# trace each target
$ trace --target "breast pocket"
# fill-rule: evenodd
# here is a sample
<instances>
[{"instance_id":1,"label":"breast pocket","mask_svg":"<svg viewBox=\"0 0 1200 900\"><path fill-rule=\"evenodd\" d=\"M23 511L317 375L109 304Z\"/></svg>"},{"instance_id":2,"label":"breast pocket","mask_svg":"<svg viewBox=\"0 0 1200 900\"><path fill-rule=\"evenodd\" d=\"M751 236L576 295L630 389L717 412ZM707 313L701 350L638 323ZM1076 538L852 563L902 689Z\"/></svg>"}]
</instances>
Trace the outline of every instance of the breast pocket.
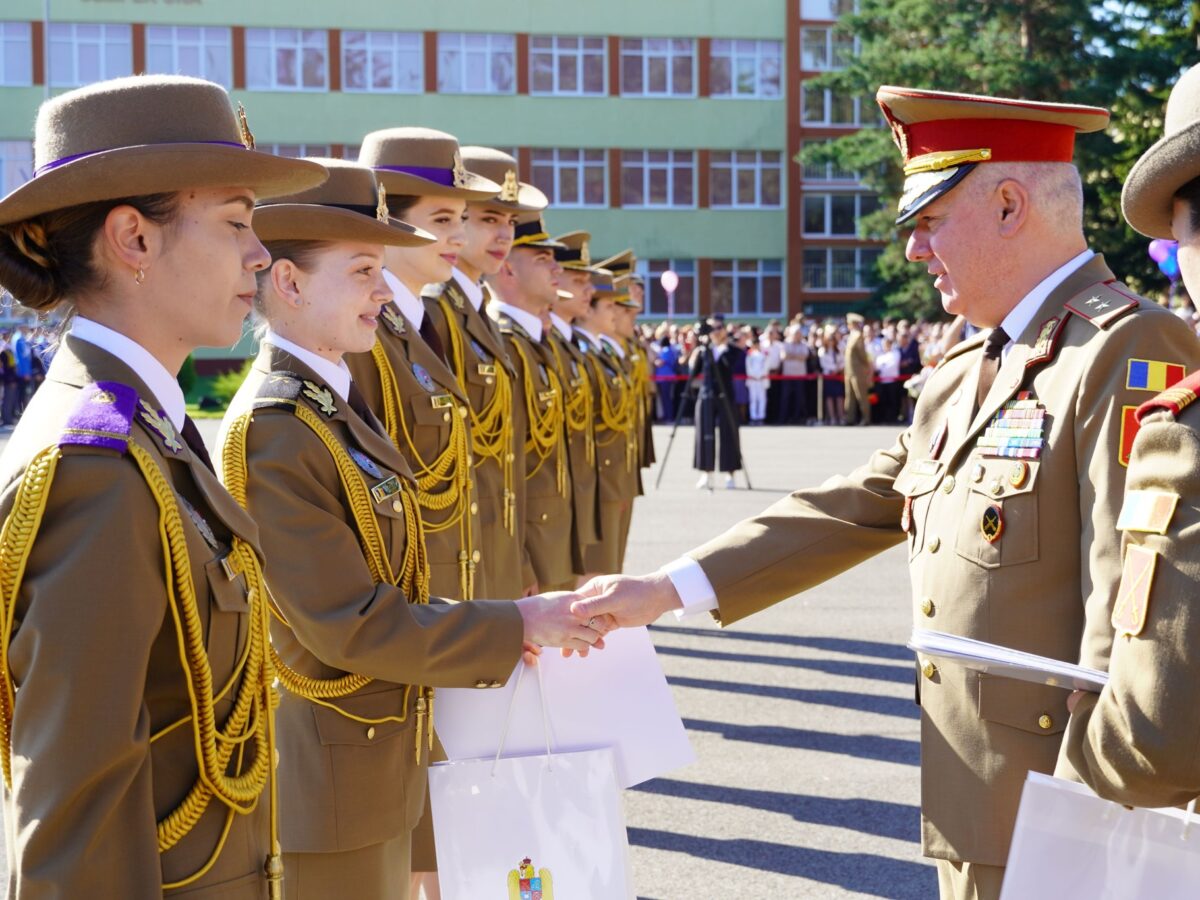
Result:
<instances>
[{"instance_id":1,"label":"breast pocket","mask_svg":"<svg viewBox=\"0 0 1200 900\"><path fill-rule=\"evenodd\" d=\"M453 417L460 415L458 402L451 394L439 392L425 396L414 397L412 403L413 427L413 438L419 452L429 455L425 462L432 462L432 454L439 452L448 444Z\"/></svg>"},{"instance_id":2,"label":"breast pocket","mask_svg":"<svg viewBox=\"0 0 1200 900\"><path fill-rule=\"evenodd\" d=\"M1038 478L1040 463L1036 460L1018 460L999 458L977 458L968 466L970 488L965 494L956 541L956 552L960 556L987 569L1033 562L1039 558Z\"/></svg>"},{"instance_id":3,"label":"breast pocket","mask_svg":"<svg viewBox=\"0 0 1200 900\"><path fill-rule=\"evenodd\" d=\"M910 560L922 551L924 547L927 520L934 492L943 475L944 463L936 460L921 460L913 469L902 471L893 484L895 489L904 496L904 508L900 524L907 534Z\"/></svg>"}]
</instances>

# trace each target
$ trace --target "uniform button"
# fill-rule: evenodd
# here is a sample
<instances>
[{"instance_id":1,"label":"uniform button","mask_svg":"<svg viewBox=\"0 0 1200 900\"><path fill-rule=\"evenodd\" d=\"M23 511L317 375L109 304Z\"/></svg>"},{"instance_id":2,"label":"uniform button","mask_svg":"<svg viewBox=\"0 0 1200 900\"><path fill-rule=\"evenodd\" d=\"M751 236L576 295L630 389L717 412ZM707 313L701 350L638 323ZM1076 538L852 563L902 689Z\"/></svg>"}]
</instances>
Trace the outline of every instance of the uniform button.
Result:
<instances>
[{"instance_id":1,"label":"uniform button","mask_svg":"<svg viewBox=\"0 0 1200 900\"><path fill-rule=\"evenodd\" d=\"M944 493L948 494L952 493L955 487L956 483L955 479L952 475L948 475L943 482L942 489Z\"/></svg>"},{"instance_id":2,"label":"uniform button","mask_svg":"<svg viewBox=\"0 0 1200 900\"><path fill-rule=\"evenodd\" d=\"M464 406L457 407L460 418L466 418L467 414L467 408Z\"/></svg>"},{"instance_id":3,"label":"uniform button","mask_svg":"<svg viewBox=\"0 0 1200 900\"><path fill-rule=\"evenodd\" d=\"M394 500L392 504L393 510L397 512L403 512L403 505L402 501L398 500Z\"/></svg>"},{"instance_id":4,"label":"uniform button","mask_svg":"<svg viewBox=\"0 0 1200 900\"><path fill-rule=\"evenodd\" d=\"M373 740L377 731L373 725L366 730L366 736L368 740Z\"/></svg>"},{"instance_id":5,"label":"uniform button","mask_svg":"<svg viewBox=\"0 0 1200 900\"><path fill-rule=\"evenodd\" d=\"M921 669L923 676L930 680L932 680L937 673L937 668L932 662L926 661Z\"/></svg>"},{"instance_id":6,"label":"uniform button","mask_svg":"<svg viewBox=\"0 0 1200 900\"><path fill-rule=\"evenodd\" d=\"M605 457L604 462L604 467L605 465L607 467L611 465L611 460Z\"/></svg>"},{"instance_id":7,"label":"uniform button","mask_svg":"<svg viewBox=\"0 0 1200 900\"><path fill-rule=\"evenodd\" d=\"M1050 730L1053 726L1053 720L1050 715L1043 713L1038 720L1039 727L1044 730Z\"/></svg>"},{"instance_id":8,"label":"uniform button","mask_svg":"<svg viewBox=\"0 0 1200 900\"><path fill-rule=\"evenodd\" d=\"M990 491L993 495L998 496L1002 495L1004 492L1004 484L998 479L991 483L990 487Z\"/></svg>"},{"instance_id":9,"label":"uniform button","mask_svg":"<svg viewBox=\"0 0 1200 900\"><path fill-rule=\"evenodd\" d=\"M466 460L468 465L473 465L473 454L469 453L467 454L467 458Z\"/></svg>"},{"instance_id":10,"label":"uniform button","mask_svg":"<svg viewBox=\"0 0 1200 900\"><path fill-rule=\"evenodd\" d=\"M547 513L544 512L540 514L540 520L544 522L545 521L547 521L549 517Z\"/></svg>"},{"instance_id":11,"label":"uniform button","mask_svg":"<svg viewBox=\"0 0 1200 900\"><path fill-rule=\"evenodd\" d=\"M941 542L939 537L933 535L929 542L929 549L931 553L935 553L939 550Z\"/></svg>"},{"instance_id":12,"label":"uniform button","mask_svg":"<svg viewBox=\"0 0 1200 900\"><path fill-rule=\"evenodd\" d=\"M490 683L489 687L494 688L499 688L503 686L502 682L498 680L495 680Z\"/></svg>"},{"instance_id":13,"label":"uniform button","mask_svg":"<svg viewBox=\"0 0 1200 900\"><path fill-rule=\"evenodd\" d=\"M484 689L489 687L490 685L488 681L483 679L480 679L475 682L475 687L478 689Z\"/></svg>"},{"instance_id":14,"label":"uniform button","mask_svg":"<svg viewBox=\"0 0 1200 900\"><path fill-rule=\"evenodd\" d=\"M976 463L972 470L971 477L973 481L977 483L981 482L985 476L985 468L982 463Z\"/></svg>"},{"instance_id":15,"label":"uniform button","mask_svg":"<svg viewBox=\"0 0 1200 900\"><path fill-rule=\"evenodd\" d=\"M474 515L478 514L478 505L475 501L470 504L470 514Z\"/></svg>"},{"instance_id":16,"label":"uniform button","mask_svg":"<svg viewBox=\"0 0 1200 900\"><path fill-rule=\"evenodd\" d=\"M927 596L921 603L921 610L924 615L928 617L933 615L934 609L935 608L933 600Z\"/></svg>"},{"instance_id":17,"label":"uniform button","mask_svg":"<svg viewBox=\"0 0 1200 900\"><path fill-rule=\"evenodd\" d=\"M478 549L472 552L472 562L477 563L481 560L481 553Z\"/></svg>"},{"instance_id":18,"label":"uniform button","mask_svg":"<svg viewBox=\"0 0 1200 900\"><path fill-rule=\"evenodd\" d=\"M443 413L443 421L447 423L451 421L451 413L447 411Z\"/></svg>"},{"instance_id":19,"label":"uniform button","mask_svg":"<svg viewBox=\"0 0 1200 900\"><path fill-rule=\"evenodd\" d=\"M505 458L507 462L513 462L515 457L514 458L514 454L510 452L511 453L507 453Z\"/></svg>"},{"instance_id":20,"label":"uniform button","mask_svg":"<svg viewBox=\"0 0 1200 900\"><path fill-rule=\"evenodd\" d=\"M489 385L493 384L494 379L490 376L486 376L485 379L485 384Z\"/></svg>"}]
</instances>

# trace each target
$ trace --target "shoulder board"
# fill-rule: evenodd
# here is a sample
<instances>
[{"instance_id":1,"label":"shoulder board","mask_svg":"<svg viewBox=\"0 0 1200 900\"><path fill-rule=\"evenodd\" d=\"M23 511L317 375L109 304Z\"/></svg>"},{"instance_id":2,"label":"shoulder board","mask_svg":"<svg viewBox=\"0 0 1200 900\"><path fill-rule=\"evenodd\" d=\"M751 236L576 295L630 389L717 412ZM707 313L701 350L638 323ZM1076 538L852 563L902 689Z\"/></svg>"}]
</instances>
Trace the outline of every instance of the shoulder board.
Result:
<instances>
[{"instance_id":1,"label":"shoulder board","mask_svg":"<svg viewBox=\"0 0 1200 900\"><path fill-rule=\"evenodd\" d=\"M1147 416L1156 412L1165 411L1177 416L1184 408L1195 402L1200 391L1200 371L1192 373L1174 385L1138 407L1135 416L1140 425Z\"/></svg>"},{"instance_id":2,"label":"shoulder board","mask_svg":"<svg viewBox=\"0 0 1200 900\"><path fill-rule=\"evenodd\" d=\"M1118 319L1138 308L1143 301L1118 281L1095 283L1066 302L1065 308L1075 315L1088 321L1098 329L1103 330Z\"/></svg>"},{"instance_id":3,"label":"shoulder board","mask_svg":"<svg viewBox=\"0 0 1200 900\"><path fill-rule=\"evenodd\" d=\"M271 408L282 408L293 409L301 394L303 384L302 380L290 372L282 371L275 371L263 380L258 389L253 404L256 409Z\"/></svg>"},{"instance_id":4,"label":"shoulder board","mask_svg":"<svg viewBox=\"0 0 1200 900\"><path fill-rule=\"evenodd\" d=\"M128 449L132 426L137 412L138 394L133 388L119 382L97 382L82 387L75 405L65 421L63 432L58 442L60 446L81 446L98 447L124 454Z\"/></svg>"}]
</instances>

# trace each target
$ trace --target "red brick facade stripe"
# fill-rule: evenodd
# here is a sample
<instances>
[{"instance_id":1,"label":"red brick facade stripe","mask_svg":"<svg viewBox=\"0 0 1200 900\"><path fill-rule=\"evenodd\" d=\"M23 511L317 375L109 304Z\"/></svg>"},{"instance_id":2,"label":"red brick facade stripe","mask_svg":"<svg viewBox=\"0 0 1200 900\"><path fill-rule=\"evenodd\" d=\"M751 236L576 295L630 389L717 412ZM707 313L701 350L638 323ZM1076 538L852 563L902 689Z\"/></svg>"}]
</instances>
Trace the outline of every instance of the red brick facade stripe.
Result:
<instances>
[{"instance_id":1,"label":"red brick facade stripe","mask_svg":"<svg viewBox=\"0 0 1200 900\"><path fill-rule=\"evenodd\" d=\"M47 83L48 74L46 70L45 42L46 38L45 29L45 23L40 20L31 22L32 62L32 84L40 86Z\"/></svg>"},{"instance_id":2,"label":"red brick facade stripe","mask_svg":"<svg viewBox=\"0 0 1200 900\"><path fill-rule=\"evenodd\" d=\"M712 39L707 37L697 39L697 81L699 97L709 97L711 93L711 49Z\"/></svg>"},{"instance_id":3,"label":"red brick facade stripe","mask_svg":"<svg viewBox=\"0 0 1200 900\"><path fill-rule=\"evenodd\" d=\"M341 42L341 31L337 29L328 29L328 85L331 92L341 91L342 87Z\"/></svg>"},{"instance_id":4,"label":"red brick facade stripe","mask_svg":"<svg viewBox=\"0 0 1200 900\"><path fill-rule=\"evenodd\" d=\"M530 87L530 48L529 35L525 33L517 33L515 37L516 61L516 94L521 95L528 95Z\"/></svg>"},{"instance_id":5,"label":"red brick facade stripe","mask_svg":"<svg viewBox=\"0 0 1200 900\"><path fill-rule=\"evenodd\" d=\"M697 151L697 204L699 209L709 208L711 204L711 150L701 149Z\"/></svg>"},{"instance_id":6,"label":"red brick facade stripe","mask_svg":"<svg viewBox=\"0 0 1200 900\"><path fill-rule=\"evenodd\" d=\"M425 93L436 93L438 89L438 41L437 32L428 31L424 33L424 51Z\"/></svg>"},{"instance_id":7,"label":"red brick facade stripe","mask_svg":"<svg viewBox=\"0 0 1200 900\"><path fill-rule=\"evenodd\" d=\"M608 39L609 83L609 96L620 96L621 90L620 37L611 35Z\"/></svg>"},{"instance_id":8,"label":"red brick facade stripe","mask_svg":"<svg viewBox=\"0 0 1200 900\"><path fill-rule=\"evenodd\" d=\"M800 77L801 64L800 25L800 2L788 2L786 6L785 45L783 82L785 86L786 144L783 167L785 188L786 230L786 246L784 298L785 318L789 318L802 308L801 294L803 283L802 261L803 257L801 218L802 196L801 188L802 166L794 160L800 149L801 142Z\"/></svg>"},{"instance_id":9,"label":"red brick facade stripe","mask_svg":"<svg viewBox=\"0 0 1200 900\"><path fill-rule=\"evenodd\" d=\"M609 207L619 209L622 205L621 176L621 150L612 147L608 152L609 180Z\"/></svg>"},{"instance_id":10,"label":"red brick facade stripe","mask_svg":"<svg viewBox=\"0 0 1200 900\"><path fill-rule=\"evenodd\" d=\"M518 171L518 178L522 181L528 183L532 183L532 149L528 147L521 147L517 149Z\"/></svg>"},{"instance_id":11,"label":"red brick facade stripe","mask_svg":"<svg viewBox=\"0 0 1200 900\"><path fill-rule=\"evenodd\" d=\"M711 258L698 258L696 264L697 313L700 317L707 317L712 311L712 284L713 262Z\"/></svg>"},{"instance_id":12,"label":"red brick facade stripe","mask_svg":"<svg viewBox=\"0 0 1200 900\"><path fill-rule=\"evenodd\" d=\"M232 67L233 89L238 90L246 90L246 35L244 26L233 26L231 31L232 53Z\"/></svg>"},{"instance_id":13,"label":"red brick facade stripe","mask_svg":"<svg viewBox=\"0 0 1200 900\"><path fill-rule=\"evenodd\" d=\"M133 23L131 29L132 69L133 73L144 73L146 69L146 26L142 23Z\"/></svg>"}]
</instances>

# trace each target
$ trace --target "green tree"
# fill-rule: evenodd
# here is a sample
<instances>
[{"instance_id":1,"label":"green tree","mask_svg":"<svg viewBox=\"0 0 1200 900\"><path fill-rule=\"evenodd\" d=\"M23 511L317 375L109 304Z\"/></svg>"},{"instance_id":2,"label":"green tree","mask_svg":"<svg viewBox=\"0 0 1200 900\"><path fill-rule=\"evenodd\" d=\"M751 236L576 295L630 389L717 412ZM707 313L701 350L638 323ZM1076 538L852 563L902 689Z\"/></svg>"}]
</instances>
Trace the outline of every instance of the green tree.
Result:
<instances>
[{"instance_id":1,"label":"green tree","mask_svg":"<svg viewBox=\"0 0 1200 900\"><path fill-rule=\"evenodd\" d=\"M1120 216L1119 194L1126 173L1140 154L1162 133L1162 108L1171 85L1185 67L1200 60L1196 38L1199 1L1185 4L1168 0L1097 5L1086 0L861 0L859 13L841 18L838 28L857 36L862 51L844 69L823 75L812 84L872 101L877 87L888 84L1103 106L1113 110L1113 124L1103 133L1080 136L1076 158L1085 182L1085 226L1091 246L1106 254L1112 267L1137 289L1154 291L1165 283L1146 254L1147 240L1131 231ZM804 149L804 162L834 161L842 168L862 171L865 184L881 195L881 210L860 222L863 235L889 241L879 261L880 286L873 297L874 305L899 314L930 317L941 314L940 302L923 267L905 261L903 235L892 223L903 180L898 153L887 128L876 128Z\"/></svg>"}]
</instances>

